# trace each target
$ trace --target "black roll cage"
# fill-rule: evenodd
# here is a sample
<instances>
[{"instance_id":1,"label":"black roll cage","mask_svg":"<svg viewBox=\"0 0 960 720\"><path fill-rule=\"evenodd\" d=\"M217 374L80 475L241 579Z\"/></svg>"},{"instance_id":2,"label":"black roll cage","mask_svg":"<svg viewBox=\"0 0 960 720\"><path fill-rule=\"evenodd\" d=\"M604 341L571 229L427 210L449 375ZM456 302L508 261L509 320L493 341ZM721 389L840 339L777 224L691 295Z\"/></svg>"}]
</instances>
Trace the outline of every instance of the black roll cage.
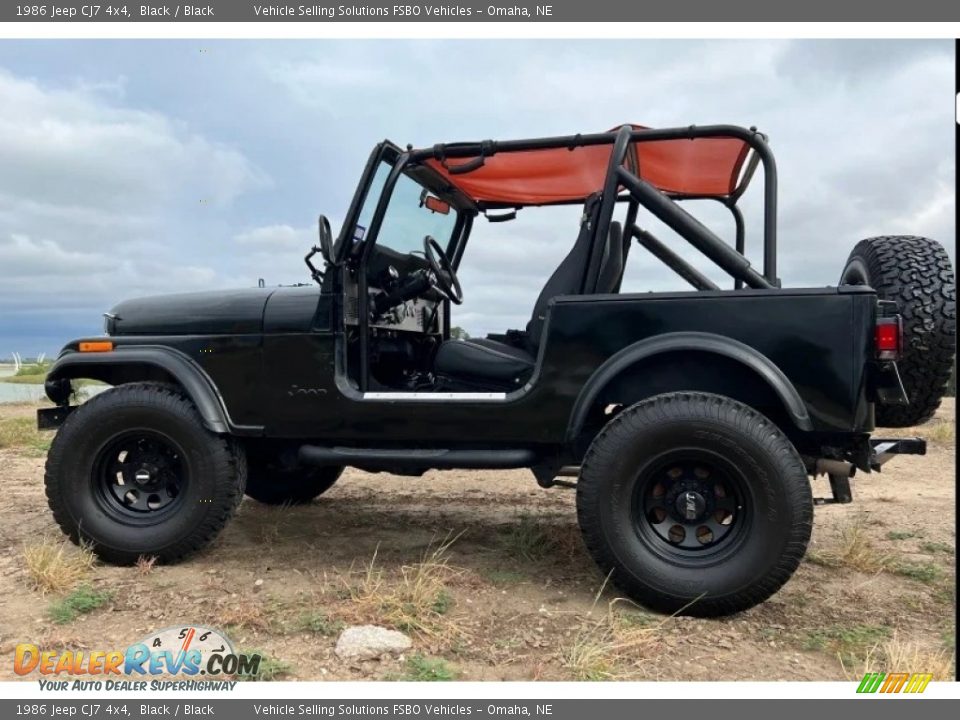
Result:
<instances>
[{"instance_id":1,"label":"black roll cage","mask_svg":"<svg viewBox=\"0 0 960 720\"><path fill-rule=\"evenodd\" d=\"M653 129L638 129L626 125L613 132L510 141L491 141L438 145L428 149L408 151L406 161L417 163L427 159L474 158L465 172L481 167L485 158L503 152L580 147L613 144L603 189L603 199L595 237L606 237L616 201L624 199L617 192L622 185L628 192L631 208L626 229L636 235L634 207L638 204L644 206L733 277L738 288L745 285L756 288L780 286L776 270L777 254L777 173L775 159L765 136L754 128L726 125L694 126ZM748 158L737 187L727 196L680 195L662 192L645 181L624 164L632 143L696 138L734 138L742 140L754 151ZM743 215L737 205L761 162L764 170L763 275L753 272L745 259L745 231ZM715 199L729 209L734 219L736 233L735 250L678 205L681 200ZM681 259L677 266L667 264L676 271L692 269ZM597 255L595 243L590 270L595 270Z\"/></svg>"},{"instance_id":2,"label":"black roll cage","mask_svg":"<svg viewBox=\"0 0 960 720\"><path fill-rule=\"evenodd\" d=\"M641 205L731 276L736 288L770 289L781 286L777 272L777 173L775 160L765 135L755 129L731 125L692 126L641 130L625 124L616 131L532 139L439 144L427 149L401 148L386 140L372 152L336 244L337 263L342 263L354 249L355 226L381 159L392 165L363 240L359 258L361 267L375 243L397 181L406 168L413 165L427 168L423 161L471 158L470 162L456 167L456 174L465 174L483 166L485 159L499 153L606 145L613 145L604 181L601 204L588 264L582 277L581 290L585 295L595 291L604 245L596 240L607 236L617 202L629 202L624 231L697 290L718 290L717 285L635 222ZM743 141L752 149L735 190L726 196L665 193L641 178L633 168L635 155L627 156L633 143L700 138L735 138ZM757 273L745 256L745 223L737 203L746 191L760 163L764 168L763 273ZM514 206L474 204L437 172L439 192L455 199L459 217L450 239L451 261L457 268L474 218L481 209ZM717 200L731 211L735 226L735 247L731 247L680 205L682 201L703 199ZM361 390L366 389L368 364L368 335L367 280L363 272L358 273L361 356Z\"/></svg>"}]
</instances>

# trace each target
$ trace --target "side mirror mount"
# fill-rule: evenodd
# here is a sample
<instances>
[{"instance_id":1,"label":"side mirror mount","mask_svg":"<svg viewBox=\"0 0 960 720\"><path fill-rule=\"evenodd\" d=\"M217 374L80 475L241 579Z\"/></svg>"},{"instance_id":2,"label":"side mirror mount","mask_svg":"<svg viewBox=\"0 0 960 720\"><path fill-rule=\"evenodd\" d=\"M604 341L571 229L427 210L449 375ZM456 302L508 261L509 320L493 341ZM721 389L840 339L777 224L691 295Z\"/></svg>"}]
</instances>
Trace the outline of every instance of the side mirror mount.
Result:
<instances>
[{"instance_id":1,"label":"side mirror mount","mask_svg":"<svg viewBox=\"0 0 960 720\"><path fill-rule=\"evenodd\" d=\"M304 261L310 272L312 279L318 284L322 284L323 276L323 272L314 265L312 261L313 257L319 253L327 265L332 267L336 265L334 254L334 247L332 233L330 223L326 216L321 214L318 218L318 228L319 244L312 247L309 253L305 256Z\"/></svg>"},{"instance_id":2,"label":"side mirror mount","mask_svg":"<svg viewBox=\"0 0 960 720\"><path fill-rule=\"evenodd\" d=\"M329 221L325 215L321 214L318 218L318 231L321 255L327 264L334 265L334 248L331 227Z\"/></svg>"}]
</instances>

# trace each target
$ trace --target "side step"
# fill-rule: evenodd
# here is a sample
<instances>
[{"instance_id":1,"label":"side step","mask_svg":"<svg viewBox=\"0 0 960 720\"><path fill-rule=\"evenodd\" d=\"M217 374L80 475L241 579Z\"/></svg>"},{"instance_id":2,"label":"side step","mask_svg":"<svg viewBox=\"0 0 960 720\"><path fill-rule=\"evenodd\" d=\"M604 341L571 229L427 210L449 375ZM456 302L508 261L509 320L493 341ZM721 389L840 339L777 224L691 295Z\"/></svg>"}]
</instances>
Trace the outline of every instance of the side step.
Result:
<instances>
[{"instance_id":1,"label":"side step","mask_svg":"<svg viewBox=\"0 0 960 720\"><path fill-rule=\"evenodd\" d=\"M538 455L530 449L409 449L334 447L303 445L299 451L300 462L313 465L346 465L387 470L395 467L424 469L502 469L531 467L538 461Z\"/></svg>"}]
</instances>

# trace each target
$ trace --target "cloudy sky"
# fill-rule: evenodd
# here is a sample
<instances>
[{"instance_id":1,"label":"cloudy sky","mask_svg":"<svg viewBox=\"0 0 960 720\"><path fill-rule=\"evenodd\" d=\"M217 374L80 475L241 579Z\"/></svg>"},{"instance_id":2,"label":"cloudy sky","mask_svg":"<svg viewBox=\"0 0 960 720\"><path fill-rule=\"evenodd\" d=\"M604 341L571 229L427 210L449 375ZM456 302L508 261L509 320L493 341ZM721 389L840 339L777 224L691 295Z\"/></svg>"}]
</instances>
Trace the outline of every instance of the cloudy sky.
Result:
<instances>
[{"instance_id":1,"label":"cloudy sky","mask_svg":"<svg viewBox=\"0 0 960 720\"><path fill-rule=\"evenodd\" d=\"M531 41L411 42L407 41L332 41L0 41L0 357L55 352L67 339L101 331L101 313L125 297L189 290L307 281L301 257L313 240L316 214L325 211L338 226L370 148L383 137L420 146L438 142L598 131L629 121L652 126L724 123L755 125L770 136L780 170L780 274L787 286L835 284L849 249L858 239L875 234L923 233L954 247L953 42ZM453 320L475 334L523 326L540 287L576 237L577 209L526 210L515 223L480 224L460 273L467 300ZM681 289L682 283L634 247L624 289ZM745 200L751 258L759 265L759 181ZM727 238L731 222L714 208L701 208L701 216ZM679 250L682 243L651 221L641 222Z\"/></svg>"}]
</instances>

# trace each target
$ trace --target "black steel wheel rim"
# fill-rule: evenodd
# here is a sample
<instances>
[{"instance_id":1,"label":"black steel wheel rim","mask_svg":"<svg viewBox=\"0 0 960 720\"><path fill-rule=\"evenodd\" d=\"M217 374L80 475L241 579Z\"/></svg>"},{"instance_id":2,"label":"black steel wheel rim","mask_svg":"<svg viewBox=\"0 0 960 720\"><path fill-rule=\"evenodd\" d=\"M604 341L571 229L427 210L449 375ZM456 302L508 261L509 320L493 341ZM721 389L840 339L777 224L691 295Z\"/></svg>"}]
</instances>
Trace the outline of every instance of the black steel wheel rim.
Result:
<instances>
[{"instance_id":1,"label":"black steel wheel rim","mask_svg":"<svg viewBox=\"0 0 960 720\"><path fill-rule=\"evenodd\" d=\"M98 453L93 466L94 495L102 509L112 516L126 522L152 524L173 513L182 502L189 479L188 468L182 448L168 436L151 430L140 429L121 433L105 443Z\"/></svg>"},{"instance_id":2,"label":"black steel wheel rim","mask_svg":"<svg viewBox=\"0 0 960 720\"><path fill-rule=\"evenodd\" d=\"M735 551L744 538L752 519L753 510L747 482L740 469L718 454L698 449L687 449L666 453L648 463L640 472L635 487L632 512L636 533L646 545L668 559L682 559L692 562L715 560L719 556Z\"/></svg>"}]
</instances>

